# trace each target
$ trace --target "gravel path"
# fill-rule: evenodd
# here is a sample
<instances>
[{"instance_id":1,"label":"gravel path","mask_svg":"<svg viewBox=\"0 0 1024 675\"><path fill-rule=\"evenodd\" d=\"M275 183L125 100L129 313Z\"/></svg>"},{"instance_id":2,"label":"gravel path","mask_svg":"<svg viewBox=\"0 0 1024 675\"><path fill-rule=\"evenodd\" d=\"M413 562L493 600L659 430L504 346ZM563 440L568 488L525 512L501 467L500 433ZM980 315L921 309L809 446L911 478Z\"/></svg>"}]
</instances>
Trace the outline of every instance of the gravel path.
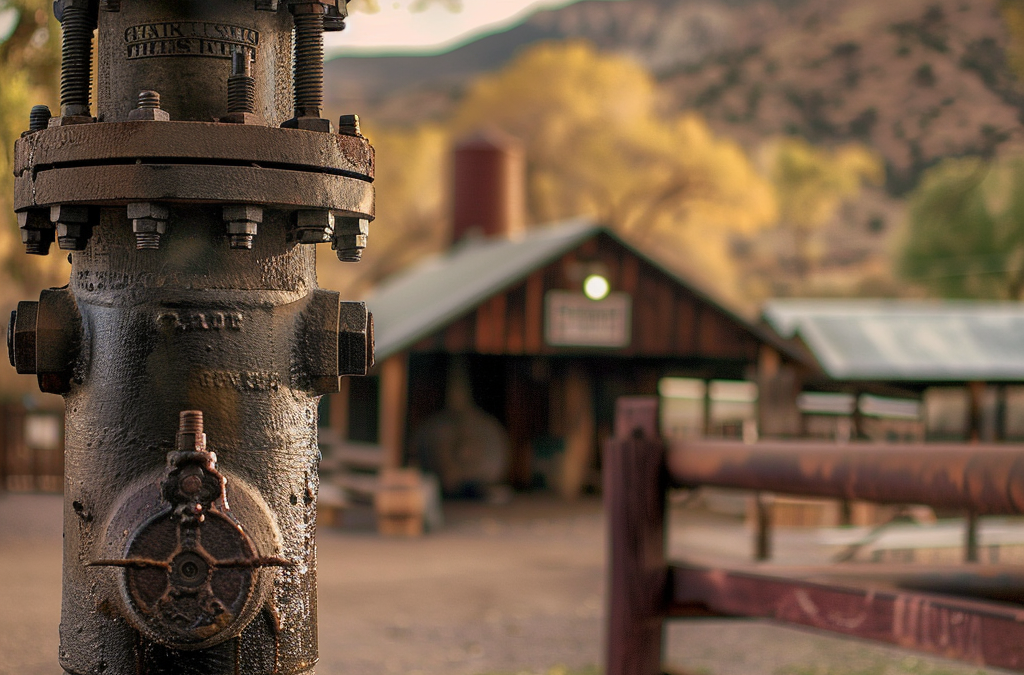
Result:
<instances>
[{"instance_id":1,"label":"gravel path","mask_svg":"<svg viewBox=\"0 0 1024 675\"><path fill-rule=\"evenodd\" d=\"M447 509L449 523L444 531L418 540L383 539L363 530L329 530L319 533L320 675L466 675L545 672L560 664L572 670L592 668L601 661L604 526L598 502L568 506L543 500L522 500L505 510L462 504ZM910 655L903 651L746 621L698 621L672 624L667 630L667 662L701 675L956 675L998 673ZM60 497L0 494L0 675L55 675L60 597ZM735 523L730 528L706 523L674 541L728 553L743 552L747 535Z\"/></svg>"}]
</instances>

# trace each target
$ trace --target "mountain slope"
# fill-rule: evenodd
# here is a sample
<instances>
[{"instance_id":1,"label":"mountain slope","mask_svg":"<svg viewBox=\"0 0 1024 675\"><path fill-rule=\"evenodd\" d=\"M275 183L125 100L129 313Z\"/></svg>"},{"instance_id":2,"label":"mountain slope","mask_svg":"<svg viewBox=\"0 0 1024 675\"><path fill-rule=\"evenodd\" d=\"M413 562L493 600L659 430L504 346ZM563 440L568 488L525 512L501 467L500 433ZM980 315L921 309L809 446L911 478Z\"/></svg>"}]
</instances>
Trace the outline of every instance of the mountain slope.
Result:
<instances>
[{"instance_id":1,"label":"mountain slope","mask_svg":"<svg viewBox=\"0 0 1024 675\"><path fill-rule=\"evenodd\" d=\"M754 148L764 137L781 133L799 134L825 144L859 139L884 154L890 169L890 189L898 194L912 186L923 169L944 156L994 151L1017 131L1023 98L1001 52L1008 40L994 0L644 0L620 2L586 1L538 14L509 31L487 37L443 55L423 57L344 58L328 62L328 107L333 111L364 113L379 123L412 123L430 117L443 117L466 84L480 74L500 68L525 46L541 40L583 38L606 50L629 54L645 64L660 78L667 109L697 109L718 129Z\"/></svg>"}]
</instances>

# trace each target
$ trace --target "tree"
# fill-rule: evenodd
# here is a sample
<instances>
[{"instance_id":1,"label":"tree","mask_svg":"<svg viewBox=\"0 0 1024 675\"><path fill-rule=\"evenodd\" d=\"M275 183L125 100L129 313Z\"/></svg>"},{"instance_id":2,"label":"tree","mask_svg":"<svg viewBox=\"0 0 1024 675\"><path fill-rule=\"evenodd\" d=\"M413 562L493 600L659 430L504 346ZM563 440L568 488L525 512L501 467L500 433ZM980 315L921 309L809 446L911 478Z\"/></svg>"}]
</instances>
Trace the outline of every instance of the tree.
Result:
<instances>
[{"instance_id":1,"label":"tree","mask_svg":"<svg viewBox=\"0 0 1024 675\"><path fill-rule=\"evenodd\" d=\"M67 282L68 266L64 256L52 253L47 257L25 256L13 211L13 147L16 140L27 127L29 112L33 104L42 103L56 109L60 58L60 28L52 14L52 3L42 0L0 0L0 13L13 20L11 31L0 43L0 289L0 304L7 306L24 297L36 294L40 288Z\"/></svg>"},{"instance_id":2,"label":"tree","mask_svg":"<svg viewBox=\"0 0 1024 675\"><path fill-rule=\"evenodd\" d=\"M369 247L359 265L340 265L330 247L318 246L318 257L322 262L317 269L321 285L354 293L404 267L420 256L440 249L447 242L446 209L448 191L447 170L450 140L447 130L437 124L425 124L409 129L377 129L368 125L364 132L376 149L375 185L377 194L376 209L377 218L371 226Z\"/></svg>"},{"instance_id":3,"label":"tree","mask_svg":"<svg viewBox=\"0 0 1024 675\"><path fill-rule=\"evenodd\" d=\"M762 159L767 174L774 188L779 207L779 229L792 238L794 255L793 270L798 280L803 280L816 262L817 253L812 245L814 233L832 220L842 203L858 195L865 184L881 185L884 180L884 164L878 154L859 144L846 144L834 149L815 147L803 138L783 137L767 141L762 150Z\"/></svg>"},{"instance_id":4,"label":"tree","mask_svg":"<svg viewBox=\"0 0 1024 675\"><path fill-rule=\"evenodd\" d=\"M533 223L547 223L584 214L612 227L643 247L657 249L662 260L688 268L723 290L733 287L735 274L725 254L730 236L766 227L774 221L776 209L771 187L759 174L737 143L716 136L697 114L661 114L655 81L643 67L625 56L601 54L585 42L541 44L530 49L505 68L474 83L459 106L452 127L455 137L485 127L495 127L524 141L528 165L528 212Z\"/></svg>"},{"instance_id":5,"label":"tree","mask_svg":"<svg viewBox=\"0 0 1024 675\"><path fill-rule=\"evenodd\" d=\"M1024 300L1024 157L1011 157L987 163L979 158L948 159L925 173L919 186L910 196L908 220L899 247L897 264L900 275L942 297Z\"/></svg>"}]
</instances>

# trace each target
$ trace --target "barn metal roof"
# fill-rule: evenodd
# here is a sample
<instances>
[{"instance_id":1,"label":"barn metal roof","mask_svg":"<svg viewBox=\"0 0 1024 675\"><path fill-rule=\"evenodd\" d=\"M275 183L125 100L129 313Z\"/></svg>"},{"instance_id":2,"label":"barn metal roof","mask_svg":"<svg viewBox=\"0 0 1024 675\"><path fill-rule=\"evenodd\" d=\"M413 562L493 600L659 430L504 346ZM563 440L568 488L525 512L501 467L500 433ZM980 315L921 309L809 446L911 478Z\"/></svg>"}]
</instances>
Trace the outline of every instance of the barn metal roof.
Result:
<instances>
[{"instance_id":1,"label":"barn metal roof","mask_svg":"<svg viewBox=\"0 0 1024 675\"><path fill-rule=\"evenodd\" d=\"M377 359L382 360L409 347L423 337L444 327L492 296L528 276L532 271L557 259L566 252L601 231L602 227L587 219L580 219L549 227L534 229L516 239L484 238L465 239L446 252L427 260L385 280L366 301L374 317Z\"/></svg>"},{"instance_id":2,"label":"barn metal roof","mask_svg":"<svg viewBox=\"0 0 1024 675\"><path fill-rule=\"evenodd\" d=\"M1024 303L1002 302L874 300L821 300L787 299L767 301L763 310L763 318L783 338L800 338L830 377L843 380L926 381L1024 381Z\"/></svg>"},{"instance_id":3,"label":"barn metal roof","mask_svg":"<svg viewBox=\"0 0 1024 675\"><path fill-rule=\"evenodd\" d=\"M754 324L732 312L692 283L637 250L607 228L588 219L577 219L545 227L530 229L522 236L513 239L485 238L466 239L444 252L393 276L381 283L365 301L374 317L377 360L381 361L410 347L424 337L441 329L475 308L490 297L523 281L534 271L553 262L572 249L600 233L610 236L634 253L678 281L762 341L772 343L787 353L791 352L788 346L770 331Z\"/></svg>"}]
</instances>

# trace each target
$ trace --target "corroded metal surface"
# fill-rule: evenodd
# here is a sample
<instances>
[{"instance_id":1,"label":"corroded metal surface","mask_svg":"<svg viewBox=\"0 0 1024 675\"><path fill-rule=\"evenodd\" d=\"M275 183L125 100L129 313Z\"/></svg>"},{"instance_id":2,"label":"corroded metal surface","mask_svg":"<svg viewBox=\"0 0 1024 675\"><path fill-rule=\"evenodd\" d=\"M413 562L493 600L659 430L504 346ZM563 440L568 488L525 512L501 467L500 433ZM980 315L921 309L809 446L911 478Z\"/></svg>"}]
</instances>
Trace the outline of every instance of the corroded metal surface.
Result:
<instances>
[{"instance_id":1,"label":"corroded metal surface","mask_svg":"<svg viewBox=\"0 0 1024 675\"><path fill-rule=\"evenodd\" d=\"M821 441L766 441L753 444L695 439L671 444L667 454L667 466L673 481L680 486L705 485L826 498L859 500L893 504L925 504L936 507L962 509L979 514L1024 514L1024 454L1018 446L973 444L839 444Z\"/></svg>"},{"instance_id":2,"label":"corroded metal surface","mask_svg":"<svg viewBox=\"0 0 1024 675\"><path fill-rule=\"evenodd\" d=\"M673 596L668 614L676 616L710 615L770 618L783 622L900 646L904 648L968 662L975 665L1024 670L1024 607L895 589L879 589L874 587L836 586L771 575L683 565L672 568Z\"/></svg>"},{"instance_id":3,"label":"corroded metal surface","mask_svg":"<svg viewBox=\"0 0 1024 675\"><path fill-rule=\"evenodd\" d=\"M8 329L8 355L19 373L36 374L42 390L64 395L66 402L65 538L60 663L68 673L211 675L311 673L316 661L315 507L318 459L316 413L319 396L339 390L341 376L365 374L373 359L372 320L364 307L316 286L314 243L331 243L342 260L358 260L374 213L372 148L351 123L338 135L317 111L319 25L337 29L346 14L345 1L213 0L199 4L167 0L60 0L55 7L65 29L61 115L37 109L16 148L16 207L27 253L45 255L56 245L73 253L69 287L45 291L38 302L21 302ZM292 73L293 28L301 15L299 69ZM88 75L97 71L95 101ZM293 76L303 84L293 97Z\"/></svg>"}]
</instances>

